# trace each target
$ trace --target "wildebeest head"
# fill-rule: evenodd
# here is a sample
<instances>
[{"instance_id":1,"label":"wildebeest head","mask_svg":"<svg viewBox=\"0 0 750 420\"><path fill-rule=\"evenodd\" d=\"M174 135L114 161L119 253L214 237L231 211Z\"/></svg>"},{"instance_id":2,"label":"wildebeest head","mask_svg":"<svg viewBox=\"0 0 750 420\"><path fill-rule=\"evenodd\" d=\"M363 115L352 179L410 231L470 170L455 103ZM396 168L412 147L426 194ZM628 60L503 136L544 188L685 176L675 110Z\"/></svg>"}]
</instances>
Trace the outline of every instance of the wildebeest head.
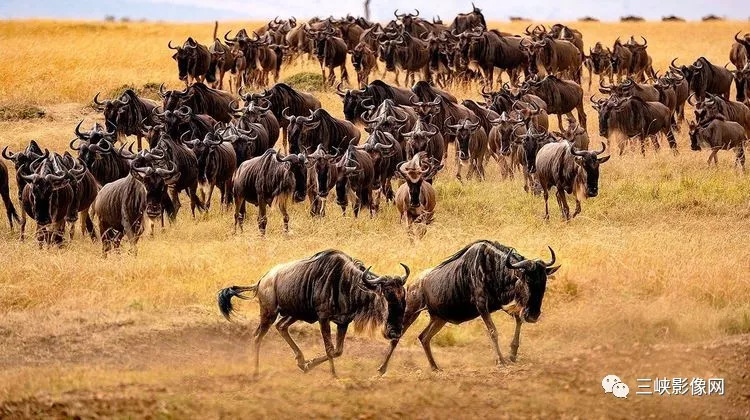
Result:
<instances>
[{"instance_id":1,"label":"wildebeest head","mask_svg":"<svg viewBox=\"0 0 750 420\"><path fill-rule=\"evenodd\" d=\"M352 122L356 120L366 110L362 105L363 100L369 97L366 93L367 91L367 86L363 89L348 89L345 91L340 88L341 82L339 82L336 87L336 91L343 101L343 112L346 119Z\"/></svg>"},{"instance_id":2,"label":"wildebeest head","mask_svg":"<svg viewBox=\"0 0 750 420\"><path fill-rule=\"evenodd\" d=\"M380 57L382 57L385 63L387 71L396 71L396 54L400 49L404 48L406 44L403 35L398 37L395 39L386 39L380 41Z\"/></svg>"},{"instance_id":3,"label":"wildebeest head","mask_svg":"<svg viewBox=\"0 0 750 420\"><path fill-rule=\"evenodd\" d=\"M291 153L283 158L277 153L275 156L277 161L285 164L295 180L295 186L293 194L293 200L296 202L302 202L305 198L307 187L307 174L306 159L304 154L295 154Z\"/></svg>"},{"instance_id":4,"label":"wildebeest head","mask_svg":"<svg viewBox=\"0 0 750 420\"><path fill-rule=\"evenodd\" d=\"M407 183L409 191L409 207L413 208L417 208L421 206L421 191L422 183L433 178L440 169L444 166L432 158L428 163L426 152L419 152L413 156L411 160L399 164L397 168L397 175Z\"/></svg>"},{"instance_id":5,"label":"wildebeest head","mask_svg":"<svg viewBox=\"0 0 750 420\"><path fill-rule=\"evenodd\" d=\"M598 112L599 135L605 138L608 134L609 128L609 120L611 112L615 107L624 103L625 102L625 98L610 97L609 99L596 99L592 96L590 99L592 103L592 107Z\"/></svg>"},{"instance_id":6,"label":"wildebeest head","mask_svg":"<svg viewBox=\"0 0 750 420\"><path fill-rule=\"evenodd\" d=\"M691 144L691 150L696 151L700 151L701 149L700 144L703 130L706 129L711 122L711 120L707 120L699 124L697 122L689 121L689 133Z\"/></svg>"},{"instance_id":7,"label":"wildebeest head","mask_svg":"<svg viewBox=\"0 0 750 420\"><path fill-rule=\"evenodd\" d=\"M167 187L177 182L180 176L180 174L176 167L171 161L167 161L167 168L155 167L149 164L143 165L144 161L136 157L131 164L131 175L143 184L146 192L146 215L151 219L152 223L163 214L163 199L167 193ZM143 151L139 153L141 157L148 154L148 152ZM147 157L146 161L150 160Z\"/></svg>"},{"instance_id":8,"label":"wildebeest head","mask_svg":"<svg viewBox=\"0 0 750 420\"><path fill-rule=\"evenodd\" d=\"M417 123L412 131L406 133L402 133L402 135L407 141L406 145L407 149L411 151L412 154L416 155L416 154L427 150L433 137L438 133L437 127L432 126L434 130L424 129L425 126L421 121Z\"/></svg>"},{"instance_id":9,"label":"wildebeest head","mask_svg":"<svg viewBox=\"0 0 750 420\"><path fill-rule=\"evenodd\" d=\"M159 95L163 100L163 106L164 110L169 110L173 111L177 109L185 99L189 98L192 94L191 89L188 87L181 91L177 90L173 90L167 91L164 88L164 83L161 83L159 90Z\"/></svg>"},{"instance_id":10,"label":"wildebeest head","mask_svg":"<svg viewBox=\"0 0 750 420\"><path fill-rule=\"evenodd\" d=\"M611 156L599 157L606 149L606 146L603 142L601 151L594 151L578 150L574 147L571 146L571 152L575 157L575 163L585 171L586 175L586 197L596 197L598 193L599 165L608 161Z\"/></svg>"},{"instance_id":11,"label":"wildebeest head","mask_svg":"<svg viewBox=\"0 0 750 420\"><path fill-rule=\"evenodd\" d=\"M385 299L387 309L386 320L383 329L383 336L387 339L394 340L400 338L403 332L403 327L404 315L406 307L406 294L405 285L410 273L409 267L402 263L405 272L405 276L383 276L377 277L370 273L370 268L366 269L362 275L362 284L365 289L376 293Z\"/></svg>"},{"instance_id":12,"label":"wildebeest head","mask_svg":"<svg viewBox=\"0 0 750 420\"><path fill-rule=\"evenodd\" d=\"M358 72L363 69L363 62L364 58L373 55L373 51L369 48L367 44L361 42L355 46L355 48L351 52L351 59L354 69ZM340 89L337 85L337 91Z\"/></svg>"},{"instance_id":13,"label":"wildebeest head","mask_svg":"<svg viewBox=\"0 0 750 420\"><path fill-rule=\"evenodd\" d=\"M87 169L81 164L68 172L61 167L55 165L55 158L59 158L58 154L52 158L42 158L37 160L30 165L33 173L29 175L25 174L21 177L28 183L26 188L30 188L31 192L30 196L33 215L39 226L45 226L50 224L55 210L54 206L64 204L56 202L53 197L54 193L65 188L70 188L71 175L75 177L81 176Z\"/></svg>"},{"instance_id":14,"label":"wildebeest head","mask_svg":"<svg viewBox=\"0 0 750 420\"><path fill-rule=\"evenodd\" d=\"M202 183L207 182L210 175L216 168L212 166L216 163L211 159L211 155L215 153L215 148L222 144L222 139L217 137L213 132L210 132L205 135L204 139L192 139L188 140L184 135L190 135L190 132L186 132L181 139L183 144L191 147L197 159L198 165L198 181Z\"/></svg>"},{"instance_id":15,"label":"wildebeest head","mask_svg":"<svg viewBox=\"0 0 750 420\"><path fill-rule=\"evenodd\" d=\"M528 173L536 173L536 156L540 148L545 144L551 141L549 133L545 130L537 130L533 125L526 130L526 132L522 138L522 147L526 162Z\"/></svg>"},{"instance_id":16,"label":"wildebeest head","mask_svg":"<svg viewBox=\"0 0 750 420\"><path fill-rule=\"evenodd\" d=\"M311 154L307 155L307 165L311 170L311 175L315 175L316 191L319 198L326 198L336 181L335 175L336 169L335 161L338 156L329 154L323 149L323 145L319 144L316 150Z\"/></svg>"},{"instance_id":17,"label":"wildebeest head","mask_svg":"<svg viewBox=\"0 0 750 420\"><path fill-rule=\"evenodd\" d=\"M283 117L289 121L288 129L288 140L290 147L290 153L299 153L301 146L300 141L303 134L318 127L320 124L320 120L316 118L316 113L310 109L310 114L308 117L300 116L293 116L288 114L288 108L285 108L282 112Z\"/></svg>"},{"instance_id":18,"label":"wildebeest head","mask_svg":"<svg viewBox=\"0 0 750 420\"><path fill-rule=\"evenodd\" d=\"M176 50L172 57L176 61L178 66L179 78L181 80L186 80L188 76L188 73L197 59L197 44L190 36L182 46L173 47L170 40L168 44L169 49Z\"/></svg>"},{"instance_id":19,"label":"wildebeest head","mask_svg":"<svg viewBox=\"0 0 750 420\"><path fill-rule=\"evenodd\" d=\"M101 158L102 156L113 152L115 139L114 138L115 132L106 132L97 122L88 133L80 132L80 127L84 120L80 120L74 131L76 135L75 139L71 140L69 145L71 149L78 152L78 157L85 163L87 167L91 168L95 160ZM76 146L76 141L79 144Z\"/></svg>"},{"instance_id":20,"label":"wildebeest head","mask_svg":"<svg viewBox=\"0 0 750 420\"><path fill-rule=\"evenodd\" d=\"M12 162L17 173L21 172L22 173L27 170L29 164L38 159L49 155L49 151L43 152L36 140L31 140L28 146L22 151L15 153L9 150L9 146L5 146L2 151L3 158Z\"/></svg>"},{"instance_id":21,"label":"wildebeest head","mask_svg":"<svg viewBox=\"0 0 750 420\"><path fill-rule=\"evenodd\" d=\"M101 103L98 99L100 92L98 92L93 99L93 101L99 111L103 112L107 126L112 127L120 127L118 121L123 119L126 115L128 111L127 105L130 103L130 96L125 94L121 95L118 99L112 100L106 100Z\"/></svg>"},{"instance_id":22,"label":"wildebeest head","mask_svg":"<svg viewBox=\"0 0 750 420\"><path fill-rule=\"evenodd\" d=\"M460 120L458 124L452 125L448 124L450 117L445 121L445 126L450 132L450 134L455 136L458 143L458 153L461 160L469 160L469 144L473 133L480 128L480 124L471 122L469 119Z\"/></svg>"},{"instance_id":23,"label":"wildebeest head","mask_svg":"<svg viewBox=\"0 0 750 420\"><path fill-rule=\"evenodd\" d=\"M551 247L548 247L551 254L551 260L547 262L540 260L536 260L524 259L514 264L509 257L505 259L506 267L517 271L518 274L515 286L516 297L523 297L526 302L520 315L521 319L526 322L533 323L537 321L541 314L541 308L546 288L548 277L555 273L561 266L554 266L557 257Z\"/></svg>"},{"instance_id":24,"label":"wildebeest head","mask_svg":"<svg viewBox=\"0 0 750 420\"><path fill-rule=\"evenodd\" d=\"M440 105L441 107L442 97L438 95L432 102L417 101L414 96L410 96L410 102L412 103L412 107L417 114L420 120L426 123L430 123L433 117L439 114L441 110Z\"/></svg>"},{"instance_id":25,"label":"wildebeest head","mask_svg":"<svg viewBox=\"0 0 750 420\"><path fill-rule=\"evenodd\" d=\"M592 50L590 47L590 54L589 54L594 72L594 73L599 74L612 66L612 61L613 57L612 52L608 46L605 50L601 43L597 42Z\"/></svg>"}]
</instances>

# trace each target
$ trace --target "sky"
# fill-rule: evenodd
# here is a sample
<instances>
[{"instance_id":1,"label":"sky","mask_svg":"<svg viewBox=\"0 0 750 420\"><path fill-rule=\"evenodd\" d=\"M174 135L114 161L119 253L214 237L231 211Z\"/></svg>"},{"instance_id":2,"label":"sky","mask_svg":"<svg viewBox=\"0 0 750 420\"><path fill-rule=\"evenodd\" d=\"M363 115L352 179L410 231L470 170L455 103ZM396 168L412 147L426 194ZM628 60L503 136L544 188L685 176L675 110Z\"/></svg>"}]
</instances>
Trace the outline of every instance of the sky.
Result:
<instances>
[{"instance_id":1,"label":"sky","mask_svg":"<svg viewBox=\"0 0 750 420\"><path fill-rule=\"evenodd\" d=\"M343 16L348 13L362 15L362 1L347 0L185 0L0 0L0 19L43 18L84 19L99 20L110 14L118 18L125 16L135 20L141 19L171 21L252 20L294 15L301 19L317 16ZM504 20L511 16L521 16L536 20L573 20L585 15L593 16L603 20L617 20L619 16L633 14L654 20L672 14L691 20L696 20L707 14L715 14L729 19L746 20L750 17L750 8L747 0L619 0L615 1L599 0L557 0L551 1L527 0L510 2L494 0L475 0L476 5L482 9L487 20ZM396 0L371 0L371 11L373 20L390 20L394 10L407 4L412 8L419 9L422 17L429 18L438 15L448 21L459 12L471 11L471 0L414 0L407 2Z\"/></svg>"}]
</instances>

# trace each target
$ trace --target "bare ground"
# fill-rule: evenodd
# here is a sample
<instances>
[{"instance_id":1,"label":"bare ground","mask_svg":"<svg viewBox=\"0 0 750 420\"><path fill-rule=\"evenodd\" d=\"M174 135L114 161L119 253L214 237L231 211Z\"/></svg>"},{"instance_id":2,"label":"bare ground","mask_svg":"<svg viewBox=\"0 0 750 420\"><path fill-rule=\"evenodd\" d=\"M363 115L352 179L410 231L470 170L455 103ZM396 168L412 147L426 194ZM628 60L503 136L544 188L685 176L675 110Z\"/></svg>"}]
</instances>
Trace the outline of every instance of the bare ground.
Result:
<instances>
[{"instance_id":1,"label":"bare ground","mask_svg":"<svg viewBox=\"0 0 750 420\"><path fill-rule=\"evenodd\" d=\"M249 343L254 321L229 324L202 316L180 315L156 322L151 315L105 320L70 320L60 333L38 333L32 328L17 330L8 322L0 330L5 351L0 352L0 375L7 380L0 388L0 418L53 417L246 417L255 416L279 418L306 417L404 417L431 418L487 416L492 417L636 418L677 416L689 418L748 418L750 411L750 335L740 335L709 342L621 346L572 347L544 353L535 352L533 339L522 340L519 362L501 369L493 367L490 348L485 337L479 337L465 345L434 348L436 357L444 372L431 373L416 338L418 329L409 330L397 352L389 373L383 378L374 374L386 345L385 341L360 335L347 339L345 355L336 361L340 379L332 379L325 364L305 375L297 370L288 347L273 330L265 340L261 358L261 377L256 380L251 376ZM726 396L635 396L636 377L724 377ZM293 333L309 359L323 351L316 326L300 326ZM600 379L609 373L618 375L632 388L628 399L620 400L602 393ZM505 349L508 336L501 338Z\"/></svg>"}]
</instances>

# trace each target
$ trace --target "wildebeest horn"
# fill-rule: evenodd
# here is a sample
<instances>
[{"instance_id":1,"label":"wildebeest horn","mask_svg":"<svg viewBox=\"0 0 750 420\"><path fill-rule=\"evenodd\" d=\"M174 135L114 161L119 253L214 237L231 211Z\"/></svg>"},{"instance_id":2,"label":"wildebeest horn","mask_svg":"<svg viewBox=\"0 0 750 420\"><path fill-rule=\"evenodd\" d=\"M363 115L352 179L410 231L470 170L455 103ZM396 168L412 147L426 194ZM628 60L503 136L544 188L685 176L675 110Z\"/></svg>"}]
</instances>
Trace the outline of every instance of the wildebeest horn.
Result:
<instances>
[{"instance_id":1,"label":"wildebeest horn","mask_svg":"<svg viewBox=\"0 0 750 420\"><path fill-rule=\"evenodd\" d=\"M521 261L517 263L512 263L510 259L512 250L507 257L506 259L506 263L507 267L514 269L527 269L533 267L535 263L535 261L526 259Z\"/></svg>"},{"instance_id":2,"label":"wildebeest horn","mask_svg":"<svg viewBox=\"0 0 750 420\"><path fill-rule=\"evenodd\" d=\"M288 114L289 107L285 107L282 111L282 116L288 120L291 121L296 117Z\"/></svg>"},{"instance_id":3,"label":"wildebeest horn","mask_svg":"<svg viewBox=\"0 0 750 420\"><path fill-rule=\"evenodd\" d=\"M130 103L130 96L128 95L123 95L120 97L124 96L125 98L125 100L119 99L117 100L123 105L128 105L126 104Z\"/></svg>"},{"instance_id":4,"label":"wildebeest horn","mask_svg":"<svg viewBox=\"0 0 750 420\"><path fill-rule=\"evenodd\" d=\"M8 150L9 146L5 146L2 151L2 157L8 160L12 160L15 158L16 154L11 151Z\"/></svg>"},{"instance_id":5,"label":"wildebeest horn","mask_svg":"<svg viewBox=\"0 0 750 420\"><path fill-rule=\"evenodd\" d=\"M695 106L696 105L695 102L691 101L691 98L694 98L694 93L692 93L688 96L687 101L691 106Z\"/></svg>"},{"instance_id":6,"label":"wildebeest horn","mask_svg":"<svg viewBox=\"0 0 750 420\"><path fill-rule=\"evenodd\" d=\"M75 147L74 145L76 141L80 141L81 139L76 137L70 141L69 146L72 150L77 151L81 150L80 149L80 145L79 147ZM3 154L3 158L4 156L5 158L5 154ZM7 157L6 157L6 159L11 159ZM6 151L4 149L3 153ZM7 150L7 145L6 148Z\"/></svg>"},{"instance_id":7,"label":"wildebeest horn","mask_svg":"<svg viewBox=\"0 0 750 420\"><path fill-rule=\"evenodd\" d=\"M405 274L405 275L401 277L401 281L402 285L405 284L410 274L410 270L408 266L406 264L402 263L399 264L404 268Z\"/></svg>"},{"instance_id":8,"label":"wildebeest horn","mask_svg":"<svg viewBox=\"0 0 750 420\"><path fill-rule=\"evenodd\" d=\"M84 134L80 132L80 127L82 124L84 120L80 120L75 129L74 132L78 138L85 139L89 138Z\"/></svg>"},{"instance_id":9,"label":"wildebeest horn","mask_svg":"<svg viewBox=\"0 0 750 420\"><path fill-rule=\"evenodd\" d=\"M93 101L94 103L99 106L106 106L109 101L101 102L98 101L98 96L101 94L98 91L93 99Z\"/></svg>"},{"instance_id":10,"label":"wildebeest horn","mask_svg":"<svg viewBox=\"0 0 750 420\"><path fill-rule=\"evenodd\" d=\"M641 36L642 40L643 38L644 43L639 46L646 47L647 47L648 43L647 39L645 37Z\"/></svg>"},{"instance_id":11,"label":"wildebeest horn","mask_svg":"<svg viewBox=\"0 0 750 420\"><path fill-rule=\"evenodd\" d=\"M346 94L346 92L341 89L341 85L342 83L343 82L339 81L336 86L336 91L339 96L344 97Z\"/></svg>"},{"instance_id":12,"label":"wildebeest horn","mask_svg":"<svg viewBox=\"0 0 750 420\"><path fill-rule=\"evenodd\" d=\"M543 264L547 267L551 267L556 261L556 255L553 249L549 246L548 247L548 248L551 254L551 260L548 262L542 261Z\"/></svg>"},{"instance_id":13,"label":"wildebeest horn","mask_svg":"<svg viewBox=\"0 0 750 420\"><path fill-rule=\"evenodd\" d=\"M163 99L166 95L164 88L164 83L161 83L160 87L159 88L159 96Z\"/></svg>"},{"instance_id":14,"label":"wildebeest horn","mask_svg":"<svg viewBox=\"0 0 750 420\"><path fill-rule=\"evenodd\" d=\"M703 68L703 64L699 57L699 59L693 64L693 67L697 69L701 69Z\"/></svg>"},{"instance_id":15,"label":"wildebeest horn","mask_svg":"<svg viewBox=\"0 0 750 420\"><path fill-rule=\"evenodd\" d=\"M175 50L179 50L180 49L179 45L178 47L173 47L171 44L171 39L168 43L168 48L171 49Z\"/></svg>"},{"instance_id":16,"label":"wildebeest horn","mask_svg":"<svg viewBox=\"0 0 750 420\"><path fill-rule=\"evenodd\" d=\"M594 152L597 156L600 155L605 152L606 148L606 144L603 142L601 142L602 147L601 150Z\"/></svg>"},{"instance_id":17,"label":"wildebeest horn","mask_svg":"<svg viewBox=\"0 0 750 420\"><path fill-rule=\"evenodd\" d=\"M229 103L229 108L234 112L241 112L242 110L241 106L236 108L232 106L234 105L232 104L237 103L238 105L238 101L234 99Z\"/></svg>"}]
</instances>

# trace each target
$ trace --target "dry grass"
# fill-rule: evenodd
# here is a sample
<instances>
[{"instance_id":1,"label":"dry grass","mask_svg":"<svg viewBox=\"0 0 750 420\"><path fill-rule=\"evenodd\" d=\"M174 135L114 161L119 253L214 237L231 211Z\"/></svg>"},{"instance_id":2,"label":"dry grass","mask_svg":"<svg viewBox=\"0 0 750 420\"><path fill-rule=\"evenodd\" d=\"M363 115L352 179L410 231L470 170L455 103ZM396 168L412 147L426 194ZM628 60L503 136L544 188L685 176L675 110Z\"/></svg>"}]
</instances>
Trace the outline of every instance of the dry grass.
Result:
<instances>
[{"instance_id":1,"label":"dry grass","mask_svg":"<svg viewBox=\"0 0 750 420\"><path fill-rule=\"evenodd\" d=\"M549 286L540 323L525 327L521 354L530 365L520 369L534 372L534 363L545 363L602 345L612 349L667 342L678 346L750 333L750 245L750 179L732 168L733 152L720 153L719 169L705 167L706 153L690 152L685 129L678 136L681 152L677 158L667 153L614 157L602 169L600 196L585 203L582 215L570 223L561 222L554 199L551 203L552 221L544 223L542 198L524 194L519 180L501 182L496 165L490 162L487 182L455 182L451 165L439 178L437 220L423 239L410 243L393 207L388 206L375 219L342 217L334 210L325 220L312 220L302 204L292 208L292 234L282 235L279 213L271 212L267 237L259 238L251 221L243 235L231 235L232 216L213 207L211 213L192 220L186 211L167 230L141 242L136 256L126 251L101 260L100 247L79 237L63 249L40 250L31 242L19 243L4 223L0 229L0 337L0 370L13 380L0 384L0 399L15 400L44 391L53 395L75 389L96 389L124 383L166 386L205 373L221 383L232 380L232 372L246 372L245 354L224 357L215 365L205 362L212 352L191 354L192 341L183 342L185 363L200 363L201 369L176 367L166 373L158 353L122 366L107 355L130 354L117 330L143 337L208 325L214 335L227 329L215 311L214 292L227 285L252 283L272 265L334 246L356 256L382 272L398 271L398 261L408 263L415 272L433 266L471 240L488 237L516 247L526 256L546 256L547 244L557 251L563 268ZM17 148L34 138L53 150L64 151L77 120L99 118L86 106L94 93L164 81L173 87L180 87L166 42L192 35L205 42L210 36L212 25L27 22L0 22L0 101L10 104L41 104L47 115L41 120L0 121L0 144ZM682 63L703 54L718 65L726 62L731 37L742 25L730 22L703 23L573 24L583 31L586 45L634 34L647 36L656 69L663 69L675 55ZM481 322L447 328L436 340L437 346L454 347L437 355L473 372L489 369L489 350ZM355 339L342 360L344 376L373 373L383 344L380 338ZM291 379L267 379L266 383L283 396L299 389L290 352L278 341L264 360L265 368L291 375ZM424 319L407 333L403 353L396 353L392 371L406 373L427 365L414 341ZM341 116L340 100L332 92L317 92L326 108ZM214 389L210 409L231 410L223 400L235 395ZM431 379L428 374L398 374L396 381L404 386ZM303 71L318 72L316 64L308 63L283 70L282 79ZM511 323L498 314L503 349L507 347ZM319 349L314 327L299 327L306 340ZM240 309L254 325L255 303L241 303ZM589 133L596 133L596 113L588 106ZM96 356L79 356L85 347L106 349ZM347 382L327 387L382 387ZM335 401L335 392L316 398L316 403ZM503 30L520 32L525 24L502 25ZM352 415L352 408L338 404L335 413ZM220 32L245 26L237 23L221 25ZM466 379L458 369L451 378L462 384ZM367 401L367 410L382 406L383 401ZM476 91L457 92L460 97L477 97ZM178 394L177 402L186 403L190 394ZM289 413L295 407L281 406L276 413ZM274 409L253 410L271 417ZM641 355L631 354L629 361L641 361ZM426 402L418 397L413 403L424 407Z\"/></svg>"}]
</instances>

